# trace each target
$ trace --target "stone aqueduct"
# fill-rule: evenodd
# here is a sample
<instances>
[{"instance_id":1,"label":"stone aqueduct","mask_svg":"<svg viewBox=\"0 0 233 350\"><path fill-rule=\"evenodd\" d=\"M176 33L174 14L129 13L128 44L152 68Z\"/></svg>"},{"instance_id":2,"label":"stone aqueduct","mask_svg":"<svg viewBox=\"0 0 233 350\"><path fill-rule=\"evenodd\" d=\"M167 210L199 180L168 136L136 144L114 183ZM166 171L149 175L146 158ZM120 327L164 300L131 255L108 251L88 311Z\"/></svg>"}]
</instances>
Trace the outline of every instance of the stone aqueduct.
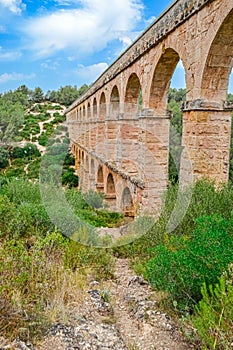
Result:
<instances>
[{"instance_id":1,"label":"stone aqueduct","mask_svg":"<svg viewBox=\"0 0 233 350\"><path fill-rule=\"evenodd\" d=\"M167 95L173 73L180 59L184 67L187 93L183 109L182 153L180 171L180 184L184 185L202 177L213 179L217 184L228 181L232 104L226 102L233 59L233 0L176 0L171 5L91 86L87 91L66 110L67 121L71 140L71 147L76 159L76 171L80 177L80 189L85 192L91 189L104 193L106 201L113 207L124 212L128 215L134 215L137 211L156 212L160 211L162 194L167 187L168 179L169 135L170 116L167 111ZM141 97L142 101L141 109L138 102Z\"/></svg>"}]
</instances>

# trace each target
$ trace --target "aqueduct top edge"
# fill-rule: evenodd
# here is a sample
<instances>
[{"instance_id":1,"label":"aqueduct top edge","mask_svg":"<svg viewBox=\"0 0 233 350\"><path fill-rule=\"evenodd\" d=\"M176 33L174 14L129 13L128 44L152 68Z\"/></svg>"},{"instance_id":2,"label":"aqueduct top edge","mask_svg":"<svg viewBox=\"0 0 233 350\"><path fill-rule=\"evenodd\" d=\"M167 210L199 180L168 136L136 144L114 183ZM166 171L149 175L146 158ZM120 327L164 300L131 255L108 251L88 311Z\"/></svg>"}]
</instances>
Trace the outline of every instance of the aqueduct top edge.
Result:
<instances>
[{"instance_id":1,"label":"aqueduct top edge","mask_svg":"<svg viewBox=\"0 0 233 350\"><path fill-rule=\"evenodd\" d=\"M92 95L102 87L134 62L152 47L157 45L162 40L171 32L189 18L201 9L202 7L215 0L174 0L171 4L158 18L154 20L131 45L107 68L89 88L86 92L79 97L64 113L68 112Z\"/></svg>"}]
</instances>

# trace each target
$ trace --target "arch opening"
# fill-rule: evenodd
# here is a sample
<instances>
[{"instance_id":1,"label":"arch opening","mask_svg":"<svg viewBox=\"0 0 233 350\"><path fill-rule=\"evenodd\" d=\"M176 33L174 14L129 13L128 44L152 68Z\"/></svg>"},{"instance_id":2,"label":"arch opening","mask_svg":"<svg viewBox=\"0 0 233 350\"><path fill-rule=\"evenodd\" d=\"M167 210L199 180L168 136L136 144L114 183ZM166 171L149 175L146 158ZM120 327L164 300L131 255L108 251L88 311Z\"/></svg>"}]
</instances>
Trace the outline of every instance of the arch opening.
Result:
<instances>
[{"instance_id":1,"label":"arch opening","mask_svg":"<svg viewBox=\"0 0 233 350\"><path fill-rule=\"evenodd\" d=\"M87 118L89 118L91 114L91 111L90 102L88 102L87 109Z\"/></svg>"},{"instance_id":2,"label":"arch opening","mask_svg":"<svg viewBox=\"0 0 233 350\"><path fill-rule=\"evenodd\" d=\"M155 68L155 69L151 85L149 106L153 109L155 114L162 117L167 116L170 120L169 130L168 169L168 179L171 183L175 183L179 181L180 167L182 148L182 136L183 114L181 109L182 105L186 98L185 70L178 53L171 48L167 48Z\"/></svg>"},{"instance_id":3,"label":"arch opening","mask_svg":"<svg viewBox=\"0 0 233 350\"><path fill-rule=\"evenodd\" d=\"M96 98L94 98L93 103L93 107L92 111L93 113L93 120L95 121L97 118L97 102Z\"/></svg>"},{"instance_id":4,"label":"arch opening","mask_svg":"<svg viewBox=\"0 0 233 350\"><path fill-rule=\"evenodd\" d=\"M172 76L178 63L180 59L178 53L172 49L165 49L165 53L161 57L155 69L152 80L150 91L149 107L164 115L167 105L167 101L170 84Z\"/></svg>"},{"instance_id":5,"label":"arch opening","mask_svg":"<svg viewBox=\"0 0 233 350\"><path fill-rule=\"evenodd\" d=\"M113 177L114 176L110 173L109 173L107 178L106 185L106 189L105 200L107 203L110 209L115 210L116 204L116 200L115 183Z\"/></svg>"},{"instance_id":6,"label":"arch opening","mask_svg":"<svg viewBox=\"0 0 233 350\"><path fill-rule=\"evenodd\" d=\"M99 118L100 121L103 121L105 119L106 113L106 100L105 93L103 92L101 93L100 102Z\"/></svg>"},{"instance_id":7,"label":"arch opening","mask_svg":"<svg viewBox=\"0 0 233 350\"><path fill-rule=\"evenodd\" d=\"M84 105L83 108L83 118L86 118L86 109Z\"/></svg>"},{"instance_id":8,"label":"arch opening","mask_svg":"<svg viewBox=\"0 0 233 350\"><path fill-rule=\"evenodd\" d=\"M125 118L128 119L135 118L138 112L142 107L142 93L141 84L137 74L133 73L132 73L128 80L126 89L124 105Z\"/></svg>"},{"instance_id":9,"label":"arch opening","mask_svg":"<svg viewBox=\"0 0 233 350\"><path fill-rule=\"evenodd\" d=\"M97 178L97 182L96 187L98 192L103 193L104 191L104 182L103 167L101 166L98 167Z\"/></svg>"},{"instance_id":10,"label":"arch opening","mask_svg":"<svg viewBox=\"0 0 233 350\"><path fill-rule=\"evenodd\" d=\"M227 94L229 86L230 76L232 71L233 59L233 39L232 41L233 33L233 10L232 9L221 25L211 45L205 66L202 78L202 83L201 88L202 98L207 100L214 101L221 101L227 99Z\"/></svg>"},{"instance_id":11,"label":"arch opening","mask_svg":"<svg viewBox=\"0 0 233 350\"><path fill-rule=\"evenodd\" d=\"M181 60L179 60L173 72L171 83L168 93L167 105L167 109L171 115L169 135L169 161L168 168L169 180L171 183L175 183L179 181L180 170L180 166L182 150L182 138L183 120L182 105L186 99L185 71Z\"/></svg>"},{"instance_id":12,"label":"arch opening","mask_svg":"<svg viewBox=\"0 0 233 350\"><path fill-rule=\"evenodd\" d=\"M114 181L113 176L110 172L107 178L107 185L106 187L108 196L109 195L115 195L115 185Z\"/></svg>"},{"instance_id":13,"label":"arch opening","mask_svg":"<svg viewBox=\"0 0 233 350\"><path fill-rule=\"evenodd\" d=\"M128 187L126 187L123 192L122 195L122 211L124 212L125 216L134 217L134 208L132 196L130 191Z\"/></svg>"},{"instance_id":14,"label":"arch opening","mask_svg":"<svg viewBox=\"0 0 233 350\"><path fill-rule=\"evenodd\" d=\"M110 100L110 118L113 119L117 119L119 115L120 111L120 98L119 91L116 85L115 85L112 90Z\"/></svg>"}]
</instances>

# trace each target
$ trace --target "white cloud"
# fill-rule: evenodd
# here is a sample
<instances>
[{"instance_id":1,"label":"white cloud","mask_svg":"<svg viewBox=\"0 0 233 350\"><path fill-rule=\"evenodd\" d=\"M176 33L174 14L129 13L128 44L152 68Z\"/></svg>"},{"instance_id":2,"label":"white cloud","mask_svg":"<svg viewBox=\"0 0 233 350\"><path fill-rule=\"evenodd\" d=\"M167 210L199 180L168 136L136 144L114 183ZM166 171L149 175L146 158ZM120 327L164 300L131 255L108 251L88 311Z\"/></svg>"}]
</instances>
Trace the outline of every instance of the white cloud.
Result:
<instances>
[{"instance_id":1,"label":"white cloud","mask_svg":"<svg viewBox=\"0 0 233 350\"><path fill-rule=\"evenodd\" d=\"M84 81L88 84L92 83L93 82L108 68L108 64L103 62L100 63L96 64L94 64L89 66L79 65L78 68L75 73L77 74L79 79Z\"/></svg>"},{"instance_id":2,"label":"white cloud","mask_svg":"<svg viewBox=\"0 0 233 350\"><path fill-rule=\"evenodd\" d=\"M81 0L72 2L81 5L80 8L61 10L32 19L24 25L22 30L24 30L29 40L28 48L35 51L37 57L45 57L54 54L58 51L67 49L75 51L79 53L91 53L105 48L108 42L124 37L125 33L132 31L137 23L141 18L142 10L143 6L140 0L111 0L111 4L108 0Z\"/></svg>"},{"instance_id":3,"label":"white cloud","mask_svg":"<svg viewBox=\"0 0 233 350\"><path fill-rule=\"evenodd\" d=\"M20 14L23 9L25 9L26 5L21 1L23 0L0 0L0 6L1 6L8 9L13 13L18 14Z\"/></svg>"},{"instance_id":4,"label":"white cloud","mask_svg":"<svg viewBox=\"0 0 233 350\"><path fill-rule=\"evenodd\" d=\"M18 51L8 51L4 50L1 46L0 48L0 61L4 61L8 62L9 61L14 61L21 57L21 53Z\"/></svg>"},{"instance_id":5,"label":"white cloud","mask_svg":"<svg viewBox=\"0 0 233 350\"><path fill-rule=\"evenodd\" d=\"M131 45L133 41L130 37L126 36L122 36L124 37L120 37L119 39L122 43L124 48L125 48Z\"/></svg>"},{"instance_id":6,"label":"white cloud","mask_svg":"<svg viewBox=\"0 0 233 350\"><path fill-rule=\"evenodd\" d=\"M21 74L22 73L17 73L13 72L15 73L5 73L1 75L0 76L0 83L6 83L10 81L19 81L27 79L31 79L35 77L35 74L33 73L29 75Z\"/></svg>"},{"instance_id":7,"label":"white cloud","mask_svg":"<svg viewBox=\"0 0 233 350\"><path fill-rule=\"evenodd\" d=\"M145 22L145 27L147 27L152 24L152 21L153 23L156 19L156 17L155 16L151 16L151 17L147 19L143 22Z\"/></svg>"},{"instance_id":8,"label":"white cloud","mask_svg":"<svg viewBox=\"0 0 233 350\"><path fill-rule=\"evenodd\" d=\"M57 70L59 68L60 64L58 61L47 60L45 61L40 64L42 68L50 70Z\"/></svg>"}]
</instances>

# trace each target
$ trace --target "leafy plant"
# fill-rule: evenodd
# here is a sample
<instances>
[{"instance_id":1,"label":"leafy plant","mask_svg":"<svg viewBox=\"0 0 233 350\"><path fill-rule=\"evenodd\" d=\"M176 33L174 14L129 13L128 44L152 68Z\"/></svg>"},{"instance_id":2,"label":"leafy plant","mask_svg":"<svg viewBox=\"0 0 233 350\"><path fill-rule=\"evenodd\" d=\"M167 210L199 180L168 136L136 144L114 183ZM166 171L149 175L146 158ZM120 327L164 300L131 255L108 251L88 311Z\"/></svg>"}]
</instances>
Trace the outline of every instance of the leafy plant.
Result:
<instances>
[{"instance_id":1,"label":"leafy plant","mask_svg":"<svg viewBox=\"0 0 233 350\"><path fill-rule=\"evenodd\" d=\"M216 283L218 278L227 267L233 260L233 220L228 221L217 216L212 217L202 217L197 220L197 225L191 237L175 237L177 236L168 237L165 245L160 245L152 250L154 257L147 262L145 276L158 290L164 290L170 293L172 300L176 300L181 309L192 309L197 302L201 300L201 287L204 282L208 285Z\"/></svg>"},{"instance_id":2,"label":"leafy plant","mask_svg":"<svg viewBox=\"0 0 233 350\"><path fill-rule=\"evenodd\" d=\"M208 288L205 282L201 289L202 299L195 308L195 313L192 317L192 322L198 332L199 337L201 340L203 347L213 350L217 349L220 350L228 350L232 349L233 337L233 265L231 264L228 271L219 278L218 283L213 286L211 284Z\"/></svg>"}]
</instances>

